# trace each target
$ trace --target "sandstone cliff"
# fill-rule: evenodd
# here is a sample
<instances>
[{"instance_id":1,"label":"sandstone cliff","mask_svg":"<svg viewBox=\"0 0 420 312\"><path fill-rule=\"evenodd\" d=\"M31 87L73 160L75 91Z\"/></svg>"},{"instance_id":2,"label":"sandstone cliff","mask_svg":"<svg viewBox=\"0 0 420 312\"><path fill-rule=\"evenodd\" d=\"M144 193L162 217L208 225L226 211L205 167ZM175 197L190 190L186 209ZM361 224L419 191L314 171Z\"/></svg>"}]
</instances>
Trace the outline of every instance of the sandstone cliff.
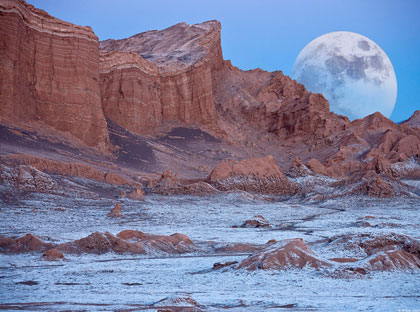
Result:
<instances>
[{"instance_id":1,"label":"sandstone cliff","mask_svg":"<svg viewBox=\"0 0 420 312\"><path fill-rule=\"evenodd\" d=\"M212 71L222 64L222 55L220 41L220 23L216 21L210 21L205 23L193 25L181 23L161 31L150 31L138 34L126 39L102 41L100 45L101 53L100 75L101 79L101 90L105 115L118 124L135 133L145 133L158 126L164 121L178 121L190 125L211 125L216 121L216 115L214 101Z\"/></svg>"},{"instance_id":2,"label":"sandstone cliff","mask_svg":"<svg viewBox=\"0 0 420 312\"><path fill-rule=\"evenodd\" d=\"M373 193L365 190L387 185L387 194L403 194L398 179L420 177L420 143L419 110L403 124L397 124L378 113L350 122L348 118L330 112L328 102L322 95L309 92L303 86L279 71L269 72L259 69L244 71L223 60L221 46L221 25L216 20L194 25L181 23L160 31L147 31L125 39L100 41L90 28L78 26L57 19L21 0L1 0L0 5L0 47L0 133L3 146L7 146L8 154L38 153L42 142L44 158L52 159L63 153L68 154L70 163L84 157L75 149L63 149L59 138L70 134L70 144L80 142L103 153L113 149L115 165L130 168L133 178L138 171L154 172L158 177L162 171L171 170L189 179L201 179L200 183L162 178L154 191L168 193L213 193L218 191L205 182L209 173L223 160L257 159L271 154L281 170L285 171L291 166L289 176L292 180L304 176L326 176L344 181L333 185L346 188L345 194L351 191ZM44 144L50 138L40 138L35 134L39 129L58 138L58 142ZM54 147L55 155L51 155L50 147ZM373 194L384 194L379 189ZM284 185L290 182L281 178ZM358 185L362 178L365 184Z\"/></svg>"},{"instance_id":3,"label":"sandstone cliff","mask_svg":"<svg viewBox=\"0 0 420 312\"><path fill-rule=\"evenodd\" d=\"M47 125L59 132L65 132L69 133L89 146L104 152L109 148L106 124L102 110L100 93L98 81L99 77L98 70L99 64L98 41L91 28L74 25L57 19L21 0L1 0L0 5L0 110L1 122L17 126L38 128Z\"/></svg>"}]
</instances>

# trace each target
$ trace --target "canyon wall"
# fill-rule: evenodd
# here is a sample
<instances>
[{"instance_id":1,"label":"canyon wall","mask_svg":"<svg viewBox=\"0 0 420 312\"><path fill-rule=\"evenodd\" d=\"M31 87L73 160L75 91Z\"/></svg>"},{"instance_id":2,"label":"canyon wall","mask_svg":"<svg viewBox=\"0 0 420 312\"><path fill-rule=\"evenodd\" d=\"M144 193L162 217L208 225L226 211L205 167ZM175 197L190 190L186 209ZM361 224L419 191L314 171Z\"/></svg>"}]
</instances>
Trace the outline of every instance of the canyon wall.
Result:
<instances>
[{"instance_id":1,"label":"canyon wall","mask_svg":"<svg viewBox=\"0 0 420 312\"><path fill-rule=\"evenodd\" d=\"M105 115L116 123L135 133L146 133L152 131L164 121L182 122L188 125L213 125L216 119L215 102L213 92L213 80L212 71L222 65L222 56L220 40L220 23L216 21L210 21L201 24L193 25L181 23L161 31L150 31L138 34L126 39L102 41L100 45L101 55L100 73L102 98Z\"/></svg>"},{"instance_id":2,"label":"canyon wall","mask_svg":"<svg viewBox=\"0 0 420 312\"><path fill-rule=\"evenodd\" d=\"M98 66L99 66L98 39L90 27L77 26L54 18L45 12L37 9L23 1L13 0L1 0L0 6L0 114L2 122L20 126L41 127L45 125L53 128L60 132L66 132L79 139L88 146L93 147L103 152L107 150L109 141L100 98Z\"/></svg>"},{"instance_id":3,"label":"canyon wall","mask_svg":"<svg viewBox=\"0 0 420 312\"><path fill-rule=\"evenodd\" d=\"M151 134L156 138L162 125L169 124L204 129L225 142L244 148L253 147L240 155L262 156L271 153L283 164L291 162L290 156L299 155L308 165L316 163L320 170L334 176L343 176L367 168L380 167L377 171L385 170L392 163L420 158L420 145L419 110L407 121L399 125L377 113L352 122L346 117L330 113L328 101L321 95L308 92L305 87L279 71L269 72L259 69L243 71L223 59L221 45L221 25L217 20L194 25L181 23L160 31L147 31L125 39L99 41L90 27L77 26L57 19L21 0L0 0L0 122L18 127L47 128L52 135L70 134L86 145L104 153L112 149L108 136L113 134L105 119L137 135Z\"/></svg>"}]
</instances>

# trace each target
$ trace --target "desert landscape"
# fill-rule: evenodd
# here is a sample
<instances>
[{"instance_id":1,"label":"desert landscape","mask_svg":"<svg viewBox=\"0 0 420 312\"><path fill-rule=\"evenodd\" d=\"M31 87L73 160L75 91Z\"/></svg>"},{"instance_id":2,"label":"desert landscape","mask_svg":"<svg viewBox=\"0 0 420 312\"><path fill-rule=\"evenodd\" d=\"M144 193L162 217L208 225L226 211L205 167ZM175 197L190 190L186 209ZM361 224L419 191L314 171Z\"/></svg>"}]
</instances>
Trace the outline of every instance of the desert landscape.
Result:
<instances>
[{"instance_id":1,"label":"desert landscape","mask_svg":"<svg viewBox=\"0 0 420 312\"><path fill-rule=\"evenodd\" d=\"M100 41L90 27L75 25L56 18L22 0L0 0L0 310L39 311L392 311L419 309L420 243L420 109L404 122L396 123L378 112L354 121L331 112L329 103L322 94L311 92L281 71L241 70L223 58L221 43L221 23L214 20L192 25L180 23L166 29L146 31L125 39Z\"/></svg>"}]
</instances>

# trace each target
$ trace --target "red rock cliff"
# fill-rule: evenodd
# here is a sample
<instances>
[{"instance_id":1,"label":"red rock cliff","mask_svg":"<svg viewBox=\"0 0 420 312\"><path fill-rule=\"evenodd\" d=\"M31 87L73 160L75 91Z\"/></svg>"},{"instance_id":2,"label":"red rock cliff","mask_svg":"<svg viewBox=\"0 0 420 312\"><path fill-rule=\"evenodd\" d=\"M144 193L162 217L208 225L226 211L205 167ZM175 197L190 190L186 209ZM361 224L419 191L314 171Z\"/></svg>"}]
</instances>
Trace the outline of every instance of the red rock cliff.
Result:
<instances>
[{"instance_id":1,"label":"red rock cliff","mask_svg":"<svg viewBox=\"0 0 420 312\"><path fill-rule=\"evenodd\" d=\"M220 23L216 21L211 21L200 24L192 25L181 23L161 31L150 31L138 34L126 39L101 41L100 48L102 53L100 66L101 88L104 110L106 117L133 132L141 133L159 125L164 121L179 121L187 124L210 125L215 122L216 116L213 89L212 70L222 65L222 55L220 41Z\"/></svg>"},{"instance_id":2,"label":"red rock cliff","mask_svg":"<svg viewBox=\"0 0 420 312\"><path fill-rule=\"evenodd\" d=\"M52 127L61 132L67 132L89 146L103 151L107 150L109 141L104 117L101 104L100 92L98 83L99 77L98 71L99 63L98 40L90 27L84 27L71 24L52 17L45 12L37 9L21 0L1 0L0 5L0 114L1 122L21 126L41 127L45 125Z\"/></svg>"},{"instance_id":3,"label":"red rock cliff","mask_svg":"<svg viewBox=\"0 0 420 312\"><path fill-rule=\"evenodd\" d=\"M244 71L223 60L220 39L221 25L216 20L194 25L181 23L160 31L147 31L122 40L108 40L100 42L90 28L78 26L58 20L20 0L0 0L0 122L19 127L52 127L59 133L67 132L88 145L104 151L109 144L105 117L133 133L158 135L157 128L167 122L200 127L226 142L232 143L240 149L226 152L223 157L232 153L237 159L272 154L283 169L298 155L311 171L336 177L347 177L375 168L376 174L398 175L390 164L419 160L420 152L419 110L407 121L399 125L378 113L350 122L348 118L330 112L328 102L322 95L309 92L301 85L279 71L269 72L259 69ZM162 157L166 165L175 159Z\"/></svg>"}]
</instances>

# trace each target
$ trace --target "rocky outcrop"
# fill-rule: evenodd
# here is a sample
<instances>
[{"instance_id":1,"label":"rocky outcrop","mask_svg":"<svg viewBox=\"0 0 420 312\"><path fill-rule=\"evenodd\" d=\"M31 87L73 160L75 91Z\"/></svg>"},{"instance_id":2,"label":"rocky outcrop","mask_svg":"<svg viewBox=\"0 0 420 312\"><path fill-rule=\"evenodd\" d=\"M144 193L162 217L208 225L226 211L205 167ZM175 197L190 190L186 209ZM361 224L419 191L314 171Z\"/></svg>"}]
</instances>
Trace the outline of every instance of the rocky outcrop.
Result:
<instances>
[{"instance_id":1,"label":"rocky outcrop","mask_svg":"<svg viewBox=\"0 0 420 312\"><path fill-rule=\"evenodd\" d=\"M46 259L61 258L60 253L77 254L83 253L98 254L106 253L111 251L120 254L126 253L137 254L177 254L189 252L196 250L194 243L185 235L178 233L168 236L155 235L143 233L135 230L125 230L115 236L108 232L104 233L95 232L88 236L72 242L59 244L45 243L35 236L28 234L20 238L0 238L0 252L9 253L43 252Z\"/></svg>"},{"instance_id":2,"label":"rocky outcrop","mask_svg":"<svg viewBox=\"0 0 420 312\"><path fill-rule=\"evenodd\" d=\"M48 180L48 174L55 174L67 176L80 177L116 185L132 185L141 188L141 184L128 178L112 172L100 170L86 163L70 161L62 161L38 157L25 154L13 154L5 156L0 156L0 167L2 162L5 168L0 175L0 180L11 180L16 181L16 174L20 167L24 168L31 167L30 171L37 175L37 177L43 177ZM51 185L47 187L50 189L54 186L49 182L44 182ZM15 176L15 178L9 178L11 173L11 177Z\"/></svg>"},{"instance_id":3,"label":"rocky outcrop","mask_svg":"<svg viewBox=\"0 0 420 312\"><path fill-rule=\"evenodd\" d=\"M411 127L420 129L420 110L416 110L410 118L402 123L403 125L407 125Z\"/></svg>"},{"instance_id":4,"label":"rocky outcrop","mask_svg":"<svg viewBox=\"0 0 420 312\"><path fill-rule=\"evenodd\" d=\"M42 172L31 166L23 165L18 166L13 168L10 168L0 164L0 184L9 184L20 190L32 191L41 192L48 192L52 191L57 190L58 186L54 179L47 174Z\"/></svg>"},{"instance_id":5,"label":"rocky outcrop","mask_svg":"<svg viewBox=\"0 0 420 312\"><path fill-rule=\"evenodd\" d=\"M394 197L395 193L393 186L378 176L371 176L367 177L367 179L365 175L362 179L362 183L353 188L352 193L356 195L360 194L364 194L373 197L381 197L379 198ZM355 178L359 181L358 177Z\"/></svg>"},{"instance_id":6,"label":"rocky outcrop","mask_svg":"<svg viewBox=\"0 0 420 312\"><path fill-rule=\"evenodd\" d=\"M237 265L233 262L225 263L216 263L212 269L218 269L226 267L232 267L236 269L257 270L286 270L296 268L302 269L306 267L316 269L325 268L329 275L337 277L350 277L356 274L365 275L373 271L420 270L420 245L418 241L407 236L390 233L392 234L357 234L336 236L329 239L327 245L322 244L324 249L328 249L336 254L345 253L347 257L337 257L325 260L315 254L305 243L301 238L287 239L279 242L270 241L264 246L253 247L255 249L243 250L254 253Z\"/></svg>"},{"instance_id":7,"label":"rocky outcrop","mask_svg":"<svg viewBox=\"0 0 420 312\"><path fill-rule=\"evenodd\" d=\"M238 265L237 269L256 270L262 269L265 270L285 270L291 268L298 268L311 267L317 269L321 267L326 267L331 265L327 262L322 260L311 250L307 246L301 238L297 238L295 239L290 239L281 241L270 246L262 251L250 256L244 260Z\"/></svg>"},{"instance_id":8,"label":"rocky outcrop","mask_svg":"<svg viewBox=\"0 0 420 312\"><path fill-rule=\"evenodd\" d=\"M312 172L303 162L299 157L295 157L295 158L291 164L287 173L288 176L293 178L304 177L309 175L313 173Z\"/></svg>"},{"instance_id":9,"label":"rocky outcrop","mask_svg":"<svg viewBox=\"0 0 420 312\"><path fill-rule=\"evenodd\" d=\"M208 178L209 183L215 186L217 189L225 191L230 190L241 190L256 193L283 194L291 194L296 193L297 187L290 183L279 167L273 156L270 155L263 158L250 158L239 161L229 160L222 161L212 172Z\"/></svg>"},{"instance_id":10,"label":"rocky outcrop","mask_svg":"<svg viewBox=\"0 0 420 312\"><path fill-rule=\"evenodd\" d=\"M126 195L127 198L135 200L142 200L144 197L144 193L141 187L139 186L137 186L134 190L127 194Z\"/></svg>"},{"instance_id":11,"label":"rocky outcrop","mask_svg":"<svg viewBox=\"0 0 420 312\"><path fill-rule=\"evenodd\" d=\"M181 23L160 31L150 31L138 34L126 39L102 41L100 45L101 55L100 75L101 79L101 90L105 115L116 123L135 133L145 133L158 126L164 121L178 121L186 124L211 125L215 123L216 119L212 70L220 66L222 62L222 55L220 41L220 23L216 21L210 21L201 24L191 25Z\"/></svg>"},{"instance_id":12,"label":"rocky outcrop","mask_svg":"<svg viewBox=\"0 0 420 312\"><path fill-rule=\"evenodd\" d=\"M380 253L378 253L367 259L365 266L369 267L370 270L375 271L383 271L406 270L420 270L420 258L417 256L403 250L394 250L392 251L387 251Z\"/></svg>"},{"instance_id":13,"label":"rocky outcrop","mask_svg":"<svg viewBox=\"0 0 420 312\"><path fill-rule=\"evenodd\" d=\"M6 237L0 238L0 251L4 253L17 253L38 252L43 252L54 247L54 244L48 243L43 242L37 237L31 234L27 234L24 236L16 239L12 238L8 238Z\"/></svg>"},{"instance_id":14,"label":"rocky outcrop","mask_svg":"<svg viewBox=\"0 0 420 312\"><path fill-rule=\"evenodd\" d=\"M348 119L342 116L338 116L330 112L328 102L322 95L309 92L300 84L286 76L280 71L270 73L259 69L244 72L233 66L228 62L224 62L224 66L215 73L216 77L214 91L217 102L222 113L219 125L227 134L235 134L230 136L232 140L242 142L254 139L256 134L262 139L268 139L267 133L274 134L276 138L281 140L293 138L301 142L306 142L313 144L314 140L322 138L346 128L350 123Z\"/></svg>"},{"instance_id":15,"label":"rocky outcrop","mask_svg":"<svg viewBox=\"0 0 420 312\"><path fill-rule=\"evenodd\" d=\"M156 311L167 312L176 312L180 311L191 312L200 312L205 311L200 308L201 306L197 301L188 294L178 295L169 296L153 304L152 306L159 310Z\"/></svg>"},{"instance_id":16,"label":"rocky outcrop","mask_svg":"<svg viewBox=\"0 0 420 312\"><path fill-rule=\"evenodd\" d=\"M155 186L153 187L152 192L164 195L202 195L211 195L220 192L215 188L206 182L202 181L198 181L194 182L187 180L183 180L176 174L169 170L162 173L161 177Z\"/></svg>"},{"instance_id":17,"label":"rocky outcrop","mask_svg":"<svg viewBox=\"0 0 420 312\"><path fill-rule=\"evenodd\" d=\"M335 175L327 169L318 159L313 158L307 162L306 165L310 170L316 174L325 175L323 176Z\"/></svg>"},{"instance_id":18,"label":"rocky outcrop","mask_svg":"<svg viewBox=\"0 0 420 312\"><path fill-rule=\"evenodd\" d=\"M270 227L270 223L261 215L257 215L252 218L253 219L247 220L240 226L243 228L258 228L263 227L267 228Z\"/></svg>"},{"instance_id":19,"label":"rocky outcrop","mask_svg":"<svg viewBox=\"0 0 420 312\"><path fill-rule=\"evenodd\" d=\"M381 176L371 171L366 172L356 173L349 177L350 178L345 178L331 184L334 187L338 189L343 189L344 191L343 195L366 195L372 197L387 198L396 196L396 189L391 181L383 179Z\"/></svg>"},{"instance_id":20,"label":"rocky outcrop","mask_svg":"<svg viewBox=\"0 0 420 312\"><path fill-rule=\"evenodd\" d=\"M254 114L253 118L260 119L268 119L270 121L268 131L272 132L283 138L291 136L295 136L317 138L323 138L337 131L345 129L349 120L342 116L340 117L329 111L329 105L327 100L320 94L314 94L308 91L301 85L284 75L280 72L271 80L267 87L263 88L258 95L258 99L264 104Z\"/></svg>"},{"instance_id":21,"label":"rocky outcrop","mask_svg":"<svg viewBox=\"0 0 420 312\"><path fill-rule=\"evenodd\" d=\"M237 261L229 261L224 263L218 262L213 264L213 270L218 270L224 268L230 267L238 263Z\"/></svg>"},{"instance_id":22,"label":"rocky outcrop","mask_svg":"<svg viewBox=\"0 0 420 312\"><path fill-rule=\"evenodd\" d=\"M48 126L60 133L69 133L83 143L102 152L107 152L109 148L109 140L101 103L101 96L99 86L99 63L98 40L90 27L83 27L59 20L36 8L22 0L5 0L0 2L0 45L2 49L0 61L0 110L1 122L18 126L24 127L29 125L36 129Z\"/></svg>"},{"instance_id":23,"label":"rocky outcrop","mask_svg":"<svg viewBox=\"0 0 420 312\"><path fill-rule=\"evenodd\" d=\"M96 232L85 238L77 240L72 243L60 245L57 248L66 252L75 253L91 253L100 254L112 251L116 253L149 254L176 254L188 252L195 250L195 247L192 241L185 235L177 233L170 236L163 236L146 234L139 231L128 230L120 232L116 237L108 232L104 234Z\"/></svg>"},{"instance_id":24,"label":"rocky outcrop","mask_svg":"<svg viewBox=\"0 0 420 312\"><path fill-rule=\"evenodd\" d=\"M122 216L122 212L121 203L119 202L118 201L115 205L107 215L109 217L120 217Z\"/></svg>"},{"instance_id":25,"label":"rocky outcrop","mask_svg":"<svg viewBox=\"0 0 420 312\"><path fill-rule=\"evenodd\" d=\"M163 122L161 101L160 97L159 72L158 67L153 63L144 59L135 52L117 52L101 53L100 60L100 83L104 115L115 123L134 133L148 133Z\"/></svg>"},{"instance_id":26,"label":"rocky outcrop","mask_svg":"<svg viewBox=\"0 0 420 312\"><path fill-rule=\"evenodd\" d=\"M62 253L56 249L52 248L54 249L50 249L45 252L42 257L44 260L51 261L66 260L66 259Z\"/></svg>"},{"instance_id":27,"label":"rocky outcrop","mask_svg":"<svg viewBox=\"0 0 420 312\"><path fill-rule=\"evenodd\" d=\"M298 156L288 172L289 177L296 180L323 179L327 177L344 180L338 187L351 185L354 194L366 194L370 196L393 196L405 193L398 190L404 186L395 184L395 179L419 177L420 152L419 111L400 126L378 113L351 122L345 117L330 112L328 102L322 95L309 92L305 87L279 71L269 72L259 69L243 71L223 59L220 42L221 25L216 20L194 25L181 23L160 31L149 31L121 40L107 40L100 43L90 28L73 25L57 19L21 0L3 0L0 5L0 45L4 46L0 60L0 117L0 123L7 125L9 139L5 144L14 144L10 132L19 133L19 128L32 128L31 133L48 134L46 140L75 145L83 144L104 152L112 150L116 156L110 160L119 165L154 173L169 169L184 173L190 179L162 177L157 185L151 185L152 192L164 194L182 194L205 195L220 191L243 190L257 193L294 194L297 190L269 160L255 160L267 153L273 155L284 170ZM28 157L20 163L48 173L84 177L113 184L140 187L134 180L119 173L117 166L99 169L95 162L42 160L37 157ZM188 164L197 151L191 145L205 143L172 136L172 126L181 126L193 133L200 128L211 134L211 150L202 149L193 164ZM38 155L34 142L42 139L27 133L22 141ZM211 166L225 159L205 181L203 175ZM141 191L127 195L141 200ZM260 163L265 163L267 173L259 172ZM230 176L216 176L224 171L229 172ZM84 157L73 152L72 158ZM364 182L356 187L358 177ZM64 149L58 158L68 153ZM189 166L197 169L182 170ZM167 163L176 159L173 166ZM245 157L255 157L240 162ZM253 169L243 171L246 166ZM108 137L112 139L112 149Z\"/></svg>"},{"instance_id":28,"label":"rocky outcrop","mask_svg":"<svg viewBox=\"0 0 420 312\"><path fill-rule=\"evenodd\" d=\"M354 262L353 268L360 267L367 271L382 271L405 270L420 270L420 244L417 240L405 235L391 233L389 234L365 234L343 235L331 238L329 244L336 250L344 249L347 253L350 252L363 259Z\"/></svg>"}]
</instances>

